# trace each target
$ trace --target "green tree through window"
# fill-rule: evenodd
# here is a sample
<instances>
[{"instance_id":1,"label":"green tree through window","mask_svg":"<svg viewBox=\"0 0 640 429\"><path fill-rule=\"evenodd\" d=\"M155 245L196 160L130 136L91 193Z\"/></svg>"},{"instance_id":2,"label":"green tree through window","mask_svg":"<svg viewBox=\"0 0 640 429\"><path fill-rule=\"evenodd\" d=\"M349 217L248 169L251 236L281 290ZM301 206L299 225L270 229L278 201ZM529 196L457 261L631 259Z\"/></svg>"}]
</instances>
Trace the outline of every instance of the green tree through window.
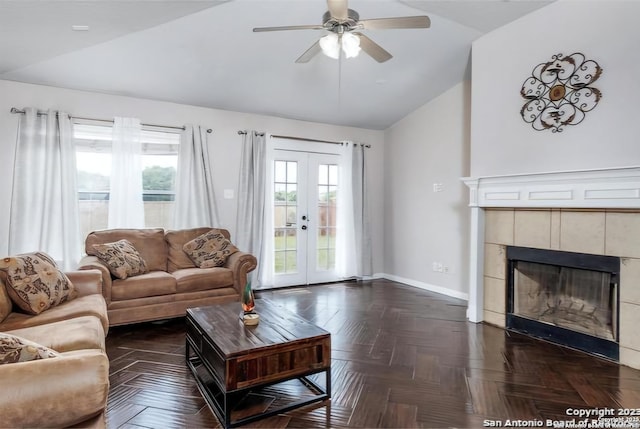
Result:
<instances>
[{"instance_id":1,"label":"green tree through window","mask_svg":"<svg viewBox=\"0 0 640 429\"><path fill-rule=\"evenodd\" d=\"M163 190L168 191L174 189L174 185L176 174L176 169L173 167L167 167L153 166L151 167L147 167L142 171L143 183L143 190Z\"/></svg>"}]
</instances>

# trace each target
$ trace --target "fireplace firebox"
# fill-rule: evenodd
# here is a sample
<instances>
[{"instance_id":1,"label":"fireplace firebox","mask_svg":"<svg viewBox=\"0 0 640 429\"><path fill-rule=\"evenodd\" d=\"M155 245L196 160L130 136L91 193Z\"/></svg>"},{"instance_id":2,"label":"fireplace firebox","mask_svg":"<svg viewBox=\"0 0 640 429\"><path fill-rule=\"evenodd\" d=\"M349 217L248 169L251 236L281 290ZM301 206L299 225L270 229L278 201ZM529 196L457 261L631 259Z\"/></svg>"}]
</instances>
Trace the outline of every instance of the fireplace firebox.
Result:
<instances>
[{"instance_id":1,"label":"fireplace firebox","mask_svg":"<svg viewBox=\"0 0 640 429\"><path fill-rule=\"evenodd\" d=\"M507 294L506 325L509 329L615 360L619 360L618 323L620 259L616 257L511 246L507 246Z\"/></svg>"}]
</instances>

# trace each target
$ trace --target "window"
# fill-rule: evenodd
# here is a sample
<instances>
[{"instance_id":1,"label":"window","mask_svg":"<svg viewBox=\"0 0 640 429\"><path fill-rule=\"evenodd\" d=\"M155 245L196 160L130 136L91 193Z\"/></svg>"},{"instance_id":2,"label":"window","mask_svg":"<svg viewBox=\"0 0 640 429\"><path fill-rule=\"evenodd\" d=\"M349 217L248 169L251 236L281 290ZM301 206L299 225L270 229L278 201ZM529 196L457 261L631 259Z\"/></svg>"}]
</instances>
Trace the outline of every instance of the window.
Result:
<instances>
[{"instance_id":1,"label":"window","mask_svg":"<svg viewBox=\"0 0 640 429\"><path fill-rule=\"evenodd\" d=\"M81 231L84 237L91 231L107 228L108 221L111 163L111 146L112 126L84 122L74 122L74 139L76 148L78 196L79 202ZM142 127L142 164L143 196L145 216L145 227L171 228L175 193L175 185L180 137L179 132L170 132L158 127Z\"/></svg>"}]
</instances>

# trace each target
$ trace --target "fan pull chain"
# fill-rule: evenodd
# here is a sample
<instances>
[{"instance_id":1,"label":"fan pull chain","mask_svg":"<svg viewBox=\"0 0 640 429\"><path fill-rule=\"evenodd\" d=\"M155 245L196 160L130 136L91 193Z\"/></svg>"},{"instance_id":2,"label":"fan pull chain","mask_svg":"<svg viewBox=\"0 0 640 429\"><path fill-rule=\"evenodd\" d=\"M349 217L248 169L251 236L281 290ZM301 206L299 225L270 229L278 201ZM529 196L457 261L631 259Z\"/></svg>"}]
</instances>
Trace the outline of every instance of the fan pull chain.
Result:
<instances>
[{"instance_id":1,"label":"fan pull chain","mask_svg":"<svg viewBox=\"0 0 640 429\"><path fill-rule=\"evenodd\" d=\"M340 50L338 60L338 108L340 108L341 102L341 85L342 65L342 59L343 55L342 50Z\"/></svg>"}]
</instances>

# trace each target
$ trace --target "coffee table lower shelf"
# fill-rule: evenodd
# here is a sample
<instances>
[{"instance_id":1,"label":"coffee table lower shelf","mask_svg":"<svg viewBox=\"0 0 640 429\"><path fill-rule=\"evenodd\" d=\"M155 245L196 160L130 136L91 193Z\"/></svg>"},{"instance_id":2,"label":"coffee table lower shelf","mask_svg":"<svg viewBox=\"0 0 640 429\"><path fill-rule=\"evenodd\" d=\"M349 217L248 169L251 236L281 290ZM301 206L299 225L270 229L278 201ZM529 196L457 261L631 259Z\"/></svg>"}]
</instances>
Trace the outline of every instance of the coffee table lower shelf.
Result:
<instances>
[{"instance_id":1,"label":"coffee table lower shelf","mask_svg":"<svg viewBox=\"0 0 640 429\"><path fill-rule=\"evenodd\" d=\"M187 364L194 376L202 396L225 428L232 428L292 410L304 406L329 399L331 395L331 374L330 367L312 371L302 376L295 376L231 391L225 391L215 376L215 372L207 366L206 361L202 359L195 347L187 339L186 347ZM284 383L291 380L299 380L308 390L313 395L297 401L289 402L285 405L275 408L269 407L264 411L245 416L240 410L241 417L232 421L235 407L250 393L257 393L267 387ZM325 372L326 388L324 388L308 378L309 375Z\"/></svg>"}]
</instances>

